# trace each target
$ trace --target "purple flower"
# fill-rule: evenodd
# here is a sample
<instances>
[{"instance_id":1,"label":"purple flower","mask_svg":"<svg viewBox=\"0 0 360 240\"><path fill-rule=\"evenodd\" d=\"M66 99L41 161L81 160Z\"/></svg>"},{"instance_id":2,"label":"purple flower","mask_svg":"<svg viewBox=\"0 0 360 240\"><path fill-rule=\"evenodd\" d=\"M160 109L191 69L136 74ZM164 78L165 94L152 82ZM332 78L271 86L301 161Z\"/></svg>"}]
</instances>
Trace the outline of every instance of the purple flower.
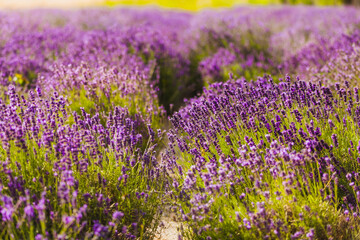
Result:
<instances>
[{"instance_id":1,"label":"purple flower","mask_svg":"<svg viewBox=\"0 0 360 240\"><path fill-rule=\"evenodd\" d=\"M65 225L69 225L73 223L75 220L75 218L71 216L64 216L63 215L62 220Z\"/></svg>"},{"instance_id":2,"label":"purple flower","mask_svg":"<svg viewBox=\"0 0 360 240\"><path fill-rule=\"evenodd\" d=\"M47 238L44 238L41 234L37 234L35 237L35 240L42 240Z\"/></svg>"},{"instance_id":3,"label":"purple flower","mask_svg":"<svg viewBox=\"0 0 360 240\"><path fill-rule=\"evenodd\" d=\"M114 219L112 220L120 220L124 217L124 213L123 213L119 211L115 211L113 214L112 218Z\"/></svg>"},{"instance_id":4,"label":"purple flower","mask_svg":"<svg viewBox=\"0 0 360 240\"><path fill-rule=\"evenodd\" d=\"M9 205L3 207L2 208L0 212L2 216L2 220L5 222L11 221L12 219L12 218L14 211L13 207Z\"/></svg>"},{"instance_id":5,"label":"purple flower","mask_svg":"<svg viewBox=\"0 0 360 240\"><path fill-rule=\"evenodd\" d=\"M244 218L243 221L243 223L246 229L250 230L251 229L251 225L250 221L246 218Z\"/></svg>"},{"instance_id":6,"label":"purple flower","mask_svg":"<svg viewBox=\"0 0 360 240\"><path fill-rule=\"evenodd\" d=\"M307 232L306 237L310 239L310 240L315 238L315 230L314 229L310 229L308 233Z\"/></svg>"},{"instance_id":7,"label":"purple flower","mask_svg":"<svg viewBox=\"0 0 360 240\"><path fill-rule=\"evenodd\" d=\"M24 212L26 216L30 219L32 219L35 215L34 209L31 205L27 205L24 209Z\"/></svg>"}]
</instances>

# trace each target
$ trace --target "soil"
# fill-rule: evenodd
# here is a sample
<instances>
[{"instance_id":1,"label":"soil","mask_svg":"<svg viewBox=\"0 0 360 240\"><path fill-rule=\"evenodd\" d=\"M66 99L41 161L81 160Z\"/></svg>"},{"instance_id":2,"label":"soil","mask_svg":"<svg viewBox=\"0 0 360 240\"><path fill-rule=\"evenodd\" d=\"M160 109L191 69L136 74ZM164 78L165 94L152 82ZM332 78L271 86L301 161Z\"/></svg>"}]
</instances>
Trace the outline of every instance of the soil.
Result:
<instances>
[{"instance_id":1,"label":"soil","mask_svg":"<svg viewBox=\"0 0 360 240\"><path fill-rule=\"evenodd\" d=\"M161 227L159 227L159 233L155 238L155 240L178 240L179 231L178 230L180 227L180 223L173 221L170 219L164 219L163 221L164 225Z\"/></svg>"}]
</instances>

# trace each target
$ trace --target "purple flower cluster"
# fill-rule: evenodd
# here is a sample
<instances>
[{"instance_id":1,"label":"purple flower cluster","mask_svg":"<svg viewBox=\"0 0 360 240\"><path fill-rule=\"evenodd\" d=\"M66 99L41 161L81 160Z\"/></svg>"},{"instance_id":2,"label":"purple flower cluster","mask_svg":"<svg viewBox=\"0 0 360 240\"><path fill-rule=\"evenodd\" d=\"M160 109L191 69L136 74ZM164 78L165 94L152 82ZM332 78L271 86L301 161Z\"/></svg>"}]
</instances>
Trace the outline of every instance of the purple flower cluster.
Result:
<instances>
[{"instance_id":1,"label":"purple flower cluster","mask_svg":"<svg viewBox=\"0 0 360 240\"><path fill-rule=\"evenodd\" d=\"M202 61L200 62L199 67L204 79L208 77L212 77L216 79L221 79L224 74L222 71L224 67L228 66L232 64L236 61L236 57L234 53L233 52L223 48L220 48L213 56L206 58Z\"/></svg>"},{"instance_id":2,"label":"purple flower cluster","mask_svg":"<svg viewBox=\"0 0 360 240\"><path fill-rule=\"evenodd\" d=\"M288 76L276 85L270 77L265 77L249 84L244 80L231 81L211 85L201 97L193 99L170 119L174 127L167 133L170 141L167 153L163 155L164 164L179 177L171 193L176 201L180 201L179 215L189 224L194 234L204 237L208 236L216 239L221 237L236 238L235 236L263 238L284 238L291 235L293 239L307 238L316 239L347 237L353 236L351 232L330 230L325 233L318 225L338 227L342 225L358 229L359 225L358 217L359 207L357 199L360 192L358 178L359 160L357 147L358 137L347 133L359 131L359 102L356 97L358 93L358 89L340 89L333 91L327 87L298 80L292 82ZM320 207L321 204L326 206L337 213L333 215ZM316 209L302 210L309 205ZM322 216L320 221L315 219L313 215ZM297 220L302 224L291 224ZM332 218L336 223L326 218Z\"/></svg>"},{"instance_id":3,"label":"purple flower cluster","mask_svg":"<svg viewBox=\"0 0 360 240\"><path fill-rule=\"evenodd\" d=\"M1 103L0 132L2 146L0 207L2 220L0 224L3 230L8 222L17 222L18 227L31 229L44 237L63 238L62 232L66 229L67 236L110 236L116 233L124 236L136 236L139 232L133 229L123 230L122 234L116 232L134 221L152 221L157 215L154 194L149 195L149 188L153 182L159 183L160 172L153 152L156 139L161 138L161 132L156 134L141 115L131 115L128 109L117 106L104 117L104 125L98 113L92 116L81 108L81 115L71 112L65 98L56 92L49 98L43 97L39 89L35 92L30 91L28 99L16 93L14 86L10 85L7 94L8 101ZM103 224L108 217L110 221L115 215L118 221L109 227ZM144 185L137 186L138 192L133 192L133 182L140 179ZM103 190L113 193L104 195ZM17 237L21 238L25 236L16 233ZM150 198L153 202L145 206ZM127 193L128 189L132 189L131 193ZM53 228L45 228L51 224ZM96 189L102 189L99 193ZM101 218L96 214L102 214Z\"/></svg>"},{"instance_id":4,"label":"purple flower cluster","mask_svg":"<svg viewBox=\"0 0 360 240\"><path fill-rule=\"evenodd\" d=\"M3 21L1 26L0 71L0 79L1 85L15 84L27 88L40 87L47 91L55 88L61 95L70 89L74 89L93 87L108 88L126 84L126 88L136 88L136 85L148 83L148 88L153 89L163 105L168 108L171 95L177 94L176 105L180 104L182 95L179 89L184 92L190 88L190 93L196 91L190 82L190 61L186 58L188 50L184 48L183 40L173 26L180 31L186 28L190 24L191 14L177 13L172 14L155 10L151 11L118 10L98 11L87 10L71 12L61 11L30 11L22 13L3 13ZM129 80L131 83L125 83L124 79Z\"/></svg>"},{"instance_id":5,"label":"purple flower cluster","mask_svg":"<svg viewBox=\"0 0 360 240\"><path fill-rule=\"evenodd\" d=\"M199 66L206 83L227 80L227 74L220 74L224 71L230 71L238 76L244 76L248 79L253 79L265 73L275 75L296 71L297 74L303 74L304 69L320 63L326 55L331 55L327 50L341 47L332 44L342 45L341 38L343 34L349 35L356 31L356 27L360 20L358 12L352 8L343 9L331 8L283 7L279 8L243 8L221 11L206 11L193 19L195 32L191 35L196 36L191 48L201 59ZM225 49L230 52L231 56L223 50ZM224 56L228 60L223 60Z\"/></svg>"},{"instance_id":6,"label":"purple flower cluster","mask_svg":"<svg viewBox=\"0 0 360 240\"><path fill-rule=\"evenodd\" d=\"M336 82L340 82L344 85L345 81L352 82L352 85L355 85L355 78L357 62L357 53L360 42L359 33L357 31L349 35L344 34L335 39L321 39L318 43L314 43L302 49L290 58L281 66L289 71L294 71L302 75L315 81L321 81L328 86L332 85Z\"/></svg>"}]
</instances>

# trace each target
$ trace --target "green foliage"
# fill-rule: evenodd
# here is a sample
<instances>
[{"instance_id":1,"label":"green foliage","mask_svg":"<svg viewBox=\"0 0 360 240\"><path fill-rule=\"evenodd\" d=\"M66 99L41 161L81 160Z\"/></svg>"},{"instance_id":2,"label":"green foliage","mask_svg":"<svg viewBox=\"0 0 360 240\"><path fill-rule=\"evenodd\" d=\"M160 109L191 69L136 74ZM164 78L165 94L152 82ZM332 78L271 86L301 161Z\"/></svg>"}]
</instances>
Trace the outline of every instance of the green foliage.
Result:
<instances>
[{"instance_id":1,"label":"green foliage","mask_svg":"<svg viewBox=\"0 0 360 240\"><path fill-rule=\"evenodd\" d=\"M94 226L95 220L102 224L107 225L112 219L112 212L121 211L126 216L110 228L117 238L124 239L125 235L121 232L122 227L132 228L132 223L140 223L135 234L144 239L153 238L158 226L162 201L164 177L156 171L152 163L144 164L143 156L152 157L151 146L148 142L143 155L135 153L121 156L114 151L109 150L106 146L98 146L99 154L95 156L89 151L84 152L79 151L77 155L72 154L71 159L65 159L59 162L60 155L55 151L56 143L49 147L39 147L35 139L28 136L24 144L27 148L15 141L10 142L9 151L4 150L4 146L0 146L0 159L2 163L0 167L0 181L3 185L2 194L6 194L10 189L6 188L13 179L9 179L6 173L9 169L16 181L23 183L23 189L29 189L27 203L35 204L42 196L46 198L52 212L45 212L46 218L40 221L27 221L25 216L12 222L13 226L8 226L0 230L1 239L33 239L38 234L47 235L51 238L56 238L65 233L68 237L89 239L94 237L87 236L86 232ZM85 226L74 220L68 224L64 224L64 217L71 216L75 218L84 204L87 204L87 211L83 213L82 223L89 223ZM14 199L19 210L25 203L20 199ZM84 170L79 163L85 161L88 167ZM73 124L73 120L70 116L65 124ZM68 198L57 195L63 191ZM64 176L68 170L72 172L68 177ZM18 197L24 193L18 188ZM73 177L71 181L65 185L61 184L67 181ZM129 164L134 160L137 164ZM86 145L85 141L80 145ZM40 129L40 133L45 130Z\"/></svg>"},{"instance_id":2,"label":"green foliage","mask_svg":"<svg viewBox=\"0 0 360 240\"><path fill-rule=\"evenodd\" d=\"M294 104L291 108L286 108L281 100L271 103L278 106L272 111L266 111L263 116L270 122L278 115L281 119L281 126L285 129L291 129L292 124L298 129L302 128L307 135L307 139L311 139L311 134L308 127L322 129L317 139L327 144L331 149L323 149L312 154L306 152L305 140L294 141L291 149L304 155L304 159L301 165L286 161L282 156L272 151L272 140L281 141L282 136L275 131L270 132L264 127L250 127L239 118L235 123L236 128L226 131L215 132L214 141L218 142L218 147L210 141L208 142L209 150L198 147L199 134L195 139L184 132L179 133L186 142L190 150L196 148L201 154L202 160L187 152L176 151L177 160L182 168L183 173L194 172L196 179L195 185L190 189L184 187L185 175L178 172L175 180L179 185L174 195L175 202L180 204L183 218L187 216L185 222L188 228L184 228L183 235L190 239L203 239L209 236L213 239L290 239L299 229L306 233L313 230L315 235L315 239L354 239L358 237L360 228L358 217L341 209L346 205L345 196L352 195L355 200L356 194L347 179L346 173L360 171L360 165L356 158L357 154L351 142L358 143L360 139L357 119L352 118L347 111L347 103L338 95L333 95L337 103L331 115L327 115L322 109L326 108L326 104L319 100L318 108L309 108L306 102ZM233 180L212 178L209 183L220 186L212 194L208 194L209 179L205 181L203 177L210 172L204 165L215 163L217 175L220 177L222 169L228 168L226 174ZM336 168L341 169L335 178L333 170L320 168L320 160L330 156L337 160L334 164ZM247 229L242 219L258 219L258 224ZM233 159L242 159L241 163L250 159L258 163L253 165L236 165ZM269 232L269 220L274 224L280 223L277 233ZM253 126L261 126L260 115L254 119ZM244 139L252 139L255 145L244 144ZM334 146L332 135L337 135L338 146ZM264 140L263 146L249 151L252 146L257 146ZM294 176L289 186L285 176ZM279 173L276 178L271 171L276 169ZM324 173L328 173L329 179L321 179ZM270 157L276 164L265 158L266 154ZM206 137L206 132L201 131L197 133ZM301 115L301 121L295 112L296 109ZM236 220L237 212L242 220ZM333 127L329 124L329 120L335 123ZM201 202L194 200L199 198L203 196ZM229 105L236 105L231 99ZM231 140L231 144L226 140L227 136ZM312 210L305 210L306 205ZM221 117L215 114L212 118ZM354 184L359 184L357 179ZM194 219L194 215L200 217ZM244 193L244 197L239 197Z\"/></svg>"}]
</instances>

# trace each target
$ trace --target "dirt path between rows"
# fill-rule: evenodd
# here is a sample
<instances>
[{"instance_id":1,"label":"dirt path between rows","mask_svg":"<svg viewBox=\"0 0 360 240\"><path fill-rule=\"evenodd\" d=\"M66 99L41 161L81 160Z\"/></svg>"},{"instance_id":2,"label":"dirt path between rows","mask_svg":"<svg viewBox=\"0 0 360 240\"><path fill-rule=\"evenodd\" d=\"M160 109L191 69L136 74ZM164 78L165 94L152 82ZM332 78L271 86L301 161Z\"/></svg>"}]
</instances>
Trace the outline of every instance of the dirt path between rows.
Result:
<instances>
[{"instance_id":1,"label":"dirt path between rows","mask_svg":"<svg viewBox=\"0 0 360 240\"><path fill-rule=\"evenodd\" d=\"M155 240L178 240L178 236L179 234L178 230L180 226L180 223L173 221L169 219L165 219L163 220L164 226L160 227L159 228L159 233L155 238Z\"/></svg>"}]
</instances>

